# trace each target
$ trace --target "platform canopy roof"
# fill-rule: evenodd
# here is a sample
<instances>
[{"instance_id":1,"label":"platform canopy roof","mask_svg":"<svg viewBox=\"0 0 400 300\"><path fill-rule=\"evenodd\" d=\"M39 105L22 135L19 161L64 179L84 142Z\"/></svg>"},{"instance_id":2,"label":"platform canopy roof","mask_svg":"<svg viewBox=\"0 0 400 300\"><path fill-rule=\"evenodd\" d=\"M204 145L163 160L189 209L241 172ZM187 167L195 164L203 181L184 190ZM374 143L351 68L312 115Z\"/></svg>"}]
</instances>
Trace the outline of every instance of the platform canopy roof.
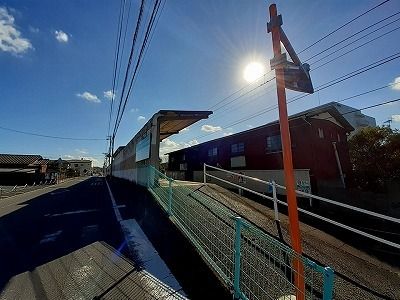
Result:
<instances>
[{"instance_id":1,"label":"platform canopy roof","mask_svg":"<svg viewBox=\"0 0 400 300\"><path fill-rule=\"evenodd\" d=\"M159 116L158 118L160 126L160 142L171 135L179 133L183 129L193 124L202 119L207 119L210 114L212 114L212 111L190 111L168 110L162 110L158 112Z\"/></svg>"}]
</instances>

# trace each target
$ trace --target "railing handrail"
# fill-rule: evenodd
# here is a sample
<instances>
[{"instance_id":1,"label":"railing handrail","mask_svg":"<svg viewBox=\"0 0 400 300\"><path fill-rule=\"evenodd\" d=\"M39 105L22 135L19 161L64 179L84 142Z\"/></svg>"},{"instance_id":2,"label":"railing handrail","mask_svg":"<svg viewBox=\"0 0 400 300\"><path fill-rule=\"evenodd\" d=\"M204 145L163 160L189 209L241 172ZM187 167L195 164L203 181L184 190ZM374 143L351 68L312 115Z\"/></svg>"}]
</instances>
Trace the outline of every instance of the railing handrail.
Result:
<instances>
[{"instance_id":1,"label":"railing handrail","mask_svg":"<svg viewBox=\"0 0 400 300\"><path fill-rule=\"evenodd\" d=\"M342 228L363 236L395 248L400 249L400 244L384 239L350 226L319 215L311 212L302 208L298 208L298 211L314 217ZM324 201L334 204L363 213L379 218L392 221L400 224L400 219L395 218L387 216L377 213L344 204L322 197L298 191L299 194L315 196L313 198ZM267 199L281 204L287 206L286 202L273 198L267 196L263 194L242 186L223 179L205 172L205 175L238 188L252 193ZM240 176L257 181L258 182L265 183L271 186L275 189L276 187L285 188L285 187L274 182L273 183L256 178L215 167L204 164L206 167L210 167L218 170L224 172ZM277 213L277 207L274 206L275 216ZM278 217L276 215L275 218L277 221Z\"/></svg>"},{"instance_id":2,"label":"railing handrail","mask_svg":"<svg viewBox=\"0 0 400 300\"><path fill-rule=\"evenodd\" d=\"M309 198L311 198L322 201L349 209L375 217L400 224L400 219L375 212L354 206L335 201L327 198L296 190L296 194ZM205 164L203 164L207 167L213 168L218 170L224 172L235 175L269 185L269 186L273 186L272 182L261 180L261 179L238 173L226 170L216 167ZM275 183L276 187L286 190L285 186ZM207 172L206 175L211 177Z\"/></svg>"}]
</instances>

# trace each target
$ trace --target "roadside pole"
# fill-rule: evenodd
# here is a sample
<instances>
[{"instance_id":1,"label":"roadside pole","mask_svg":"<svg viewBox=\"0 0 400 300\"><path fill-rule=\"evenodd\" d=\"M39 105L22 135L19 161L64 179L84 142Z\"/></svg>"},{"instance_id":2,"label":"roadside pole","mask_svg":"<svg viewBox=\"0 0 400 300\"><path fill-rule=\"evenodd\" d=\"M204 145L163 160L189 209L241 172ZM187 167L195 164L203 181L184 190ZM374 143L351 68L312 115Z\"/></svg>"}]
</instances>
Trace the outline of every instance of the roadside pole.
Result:
<instances>
[{"instance_id":1,"label":"roadside pole","mask_svg":"<svg viewBox=\"0 0 400 300\"><path fill-rule=\"evenodd\" d=\"M295 183L292 158L291 143L287 110L284 73L283 65L278 64L275 69L278 101L280 131L281 135L283 158L285 181L288 206L291 244L293 249L299 254L302 254L302 250L298 215L296 194L295 191ZM276 4L269 5L270 21L270 30L272 34L272 39L274 55L275 60L281 58L281 39L280 32L281 20L279 17L278 18ZM305 295L304 272L304 267L302 263L299 259L294 259L293 266L295 273L296 297L297 300L305 300Z\"/></svg>"}]
</instances>

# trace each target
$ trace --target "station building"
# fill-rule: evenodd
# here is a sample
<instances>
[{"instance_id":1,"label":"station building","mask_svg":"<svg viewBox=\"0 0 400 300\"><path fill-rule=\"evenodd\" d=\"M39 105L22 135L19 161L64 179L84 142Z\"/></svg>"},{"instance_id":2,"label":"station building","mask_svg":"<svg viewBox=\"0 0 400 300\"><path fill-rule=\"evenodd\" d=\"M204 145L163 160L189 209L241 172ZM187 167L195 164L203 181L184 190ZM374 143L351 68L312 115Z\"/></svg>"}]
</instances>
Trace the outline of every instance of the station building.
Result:
<instances>
[{"instance_id":1,"label":"station building","mask_svg":"<svg viewBox=\"0 0 400 300\"><path fill-rule=\"evenodd\" d=\"M293 159L297 188L304 191L322 193L343 188L350 182L352 166L350 160L347 138L354 131L354 127L338 109L338 103L333 102L293 115L289 117L289 123L292 146ZM227 170L235 170L240 173L266 180L274 180L279 183L283 184L283 161L279 122L275 121L252 129L199 144L194 146L169 153L168 168L168 175L176 179L199 181L203 181L203 163Z\"/></svg>"}]
</instances>

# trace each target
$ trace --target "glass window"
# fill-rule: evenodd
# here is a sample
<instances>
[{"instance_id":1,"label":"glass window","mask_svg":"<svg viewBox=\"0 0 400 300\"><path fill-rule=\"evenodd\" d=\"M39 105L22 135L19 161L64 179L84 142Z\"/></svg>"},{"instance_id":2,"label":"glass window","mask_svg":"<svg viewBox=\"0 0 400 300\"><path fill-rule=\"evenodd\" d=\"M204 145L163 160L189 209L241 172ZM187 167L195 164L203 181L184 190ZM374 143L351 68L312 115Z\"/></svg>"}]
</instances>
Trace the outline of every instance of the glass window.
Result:
<instances>
[{"instance_id":1,"label":"glass window","mask_svg":"<svg viewBox=\"0 0 400 300\"><path fill-rule=\"evenodd\" d=\"M268 136L267 139L267 153L273 152L277 152L282 150L281 138L280 135L275 135L277 136Z\"/></svg>"},{"instance_id":2,"label":"glass window","mask_svg":"<svg viewBox=\"0 0 400 300\"><path fill-rule=\"evenodd\" d=\"M208 151L208 156L210 157L217 156L218 150L217 152L217 147L213 147L215 148L210 148Z\"/></svg>"},{"instance_id":3,"label":"glass window","mask_svg":"<svg viewBox=\"0 0 400 300\"><path fill-rule=\"evenodd\" d=\"M233 144L231 146L231 153L234 154L243 153L244 151L244 144L242 141L241 143Z\"/></svg>"}]
</instances>

